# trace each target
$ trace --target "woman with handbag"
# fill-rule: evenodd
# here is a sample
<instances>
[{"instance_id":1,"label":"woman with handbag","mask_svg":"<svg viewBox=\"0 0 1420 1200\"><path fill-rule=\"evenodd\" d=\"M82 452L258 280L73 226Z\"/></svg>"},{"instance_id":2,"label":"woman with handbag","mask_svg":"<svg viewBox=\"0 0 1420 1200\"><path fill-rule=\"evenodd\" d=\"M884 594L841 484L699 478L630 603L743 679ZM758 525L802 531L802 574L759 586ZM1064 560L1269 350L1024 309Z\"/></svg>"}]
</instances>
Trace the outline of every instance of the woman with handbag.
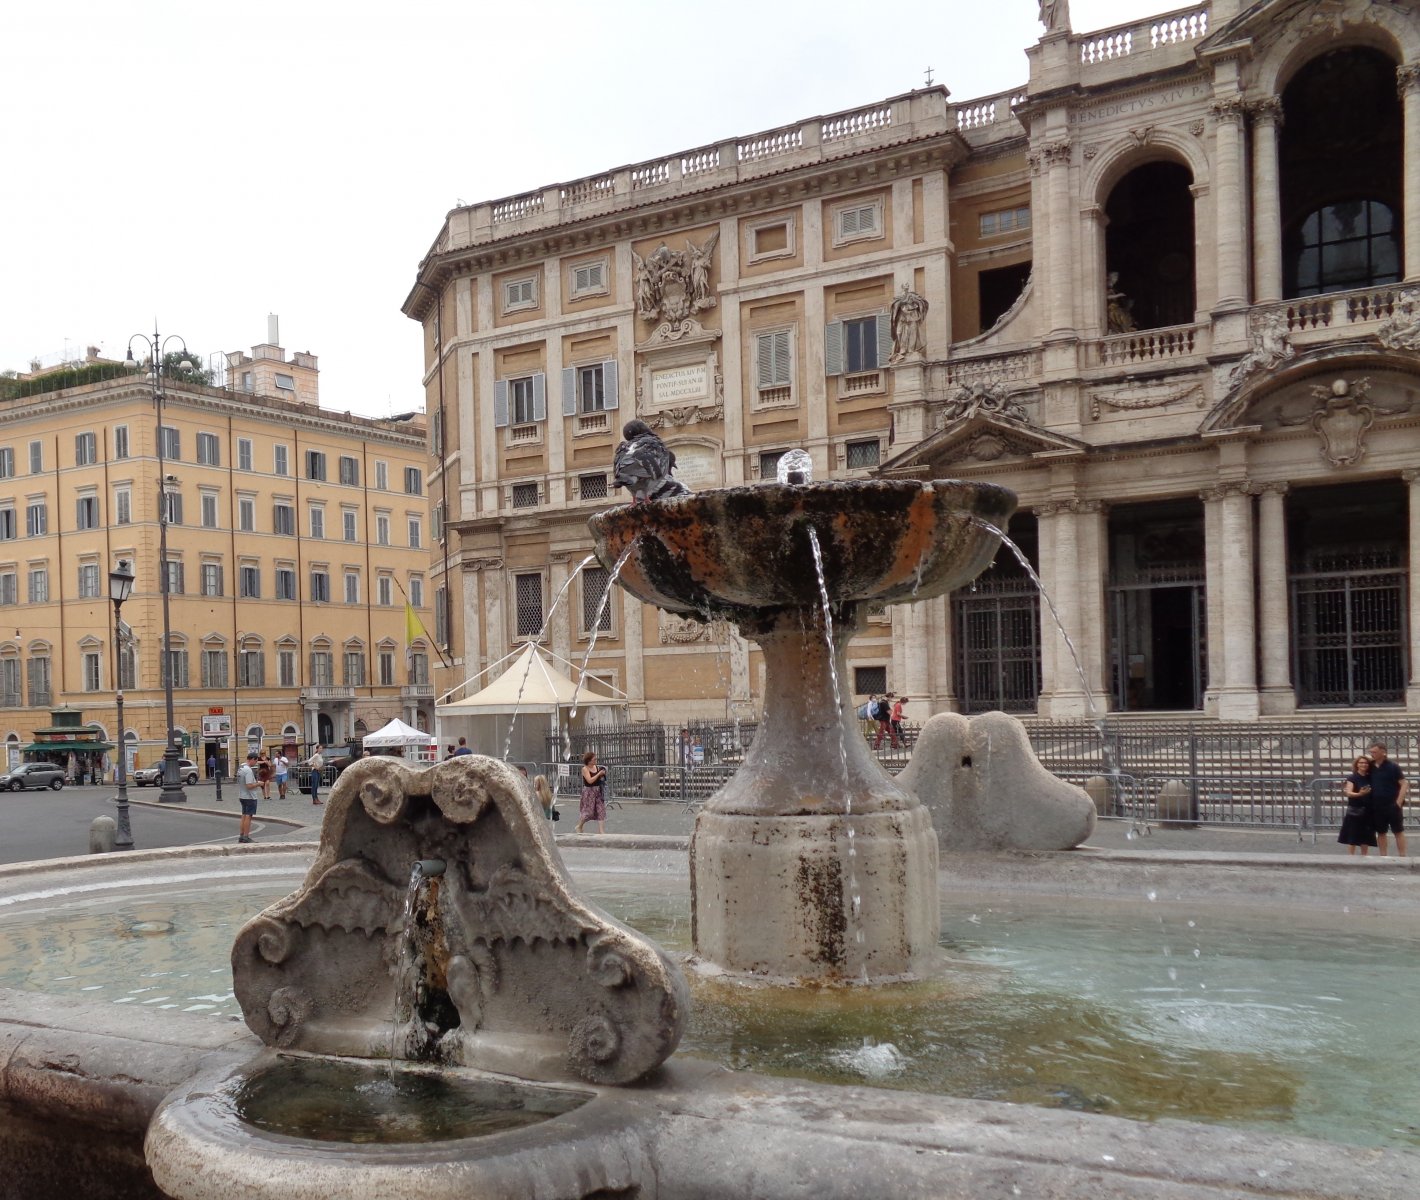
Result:
<instances>
[{"instance_id":1,"label":"woman with handbag","mask_svg":"<svg viewBox=\"0 0 1420 1200\"><path fill-rule=\"evenodd\" d=\"M607 774L606 769L598 765L596 752L589 750L584 754L582 772L582 786L579 809L579 819L574 832L581 833L588 820L596 820L599 834L605 833L606 803L605 793Z\"/></svg>"}]
</instances>

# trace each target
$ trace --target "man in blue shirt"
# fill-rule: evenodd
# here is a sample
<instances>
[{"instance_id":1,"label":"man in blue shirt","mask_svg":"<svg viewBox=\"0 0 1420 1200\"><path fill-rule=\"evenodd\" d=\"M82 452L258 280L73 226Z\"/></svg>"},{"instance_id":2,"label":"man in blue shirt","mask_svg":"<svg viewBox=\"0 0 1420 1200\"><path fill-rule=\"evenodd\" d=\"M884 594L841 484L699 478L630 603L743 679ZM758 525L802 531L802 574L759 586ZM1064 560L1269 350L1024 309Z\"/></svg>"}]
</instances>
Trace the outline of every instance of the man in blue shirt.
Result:
<instances>
[{"instance_id":1,"label":"man in blue shirt","mask_svg":"<svg viewBox=\"0 0 1420 1200\"><path fill-rule=\"evenodd\" d=\"M1387 748L1384 743L1376 742L1369 747L1369 756L1373 764L1368 781L1371 787L1370 797L1371 815L1377 836L1379 855L1387 855L1387 833L1394 833L1399 857L1406 857L1406 842L1403 819L1403 804L1408 791L1408 781L1396 763L1388 759Z\"/></svg>"}]
</instances>

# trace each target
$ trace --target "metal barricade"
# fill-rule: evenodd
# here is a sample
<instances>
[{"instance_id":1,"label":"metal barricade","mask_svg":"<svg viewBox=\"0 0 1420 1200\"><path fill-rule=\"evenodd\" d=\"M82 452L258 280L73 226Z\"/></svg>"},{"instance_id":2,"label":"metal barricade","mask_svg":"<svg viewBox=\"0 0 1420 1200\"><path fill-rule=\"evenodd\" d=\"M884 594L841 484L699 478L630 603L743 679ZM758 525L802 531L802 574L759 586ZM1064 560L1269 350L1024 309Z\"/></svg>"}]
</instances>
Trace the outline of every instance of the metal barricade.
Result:
<instances>
[{"instance_id":1,"label":"metal barricade","mask_svg":"<svg viewBox=\"0 0 1420 1200\"><path fill-rule=\"evenodd\" d=\"M1160 821L1189 822L1228 826L1294 828L1300 837L1312 818L1310 801L1300 780L1268 776L1167 774L1146 776L1143 780L1143 796ZM1181 784L1177 789L1166 789L1169 783Z\"/></svg>"}]
</instances>

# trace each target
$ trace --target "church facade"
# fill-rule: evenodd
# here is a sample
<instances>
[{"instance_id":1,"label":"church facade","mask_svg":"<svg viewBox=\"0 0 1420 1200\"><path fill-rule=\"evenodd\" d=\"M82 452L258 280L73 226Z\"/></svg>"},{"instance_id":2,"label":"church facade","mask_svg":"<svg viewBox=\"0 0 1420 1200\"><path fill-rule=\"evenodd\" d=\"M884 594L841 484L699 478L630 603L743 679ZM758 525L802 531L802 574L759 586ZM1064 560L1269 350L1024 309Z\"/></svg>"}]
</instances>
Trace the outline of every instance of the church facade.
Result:
<instances>
[{"instance_id":1,"label":"church facade","mask_svg":"<svg viewBox=\"0 0 1420 1200\"><path fill-rule=\"evenodd\" d=\"M994 709L1061 719L1096 711L1188 713L1233 720L1351 707L1420 707L1420 446L1420 4L1339 0L1214 1L1109 30L1073 32L1065 2L1041 5L1044 36L1027 51L1030 78L1008 92L959 103L938 87L449 213L404 305L425 330L438 630L456 665L437 682L443 692L535 637L627 694L634 718L750 716L764 705L756 652L731 631L666 617L606 588L606 571L586 561L586 516L613 502L608 467L623 422L643 418L677 453L680 478L694 489L769 481L786 450L806 449L819 478L975 478L1007 484L1021 500L1008 532L1016 547L960 594L868 613L850 651L855 694L891 689L913 697L913 714Z\"/></svg>"}]
</instances>

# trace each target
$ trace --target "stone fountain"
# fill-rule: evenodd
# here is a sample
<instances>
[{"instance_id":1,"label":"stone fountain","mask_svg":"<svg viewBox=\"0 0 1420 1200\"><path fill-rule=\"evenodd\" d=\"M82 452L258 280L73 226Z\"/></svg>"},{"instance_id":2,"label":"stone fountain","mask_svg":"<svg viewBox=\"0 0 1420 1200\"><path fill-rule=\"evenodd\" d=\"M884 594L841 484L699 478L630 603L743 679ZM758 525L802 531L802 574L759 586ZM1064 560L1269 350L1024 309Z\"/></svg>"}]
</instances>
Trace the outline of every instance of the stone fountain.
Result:
<instances>
[{"instance_id":1,"label":"stone fountain","mask_svg":"<svg viewBox=\"0 0 1420 1200\"><path fill-rule=\"evenodd\" d=\"M877 764L861 735L848 695L846 649L868 605L930 598L966 584L990 563L1015 496L999 486L955 481L866 481L738 487L611 509L590 519L598 557L633 596L680 615L727 618L762 649L766 668L764 717L742 768L704 805L690 846L694 947L701 964L731 974L784 981L881 982L915 976L929 967L938 944L937 842L928 811Z\"/></svg>"}]
</instances>

